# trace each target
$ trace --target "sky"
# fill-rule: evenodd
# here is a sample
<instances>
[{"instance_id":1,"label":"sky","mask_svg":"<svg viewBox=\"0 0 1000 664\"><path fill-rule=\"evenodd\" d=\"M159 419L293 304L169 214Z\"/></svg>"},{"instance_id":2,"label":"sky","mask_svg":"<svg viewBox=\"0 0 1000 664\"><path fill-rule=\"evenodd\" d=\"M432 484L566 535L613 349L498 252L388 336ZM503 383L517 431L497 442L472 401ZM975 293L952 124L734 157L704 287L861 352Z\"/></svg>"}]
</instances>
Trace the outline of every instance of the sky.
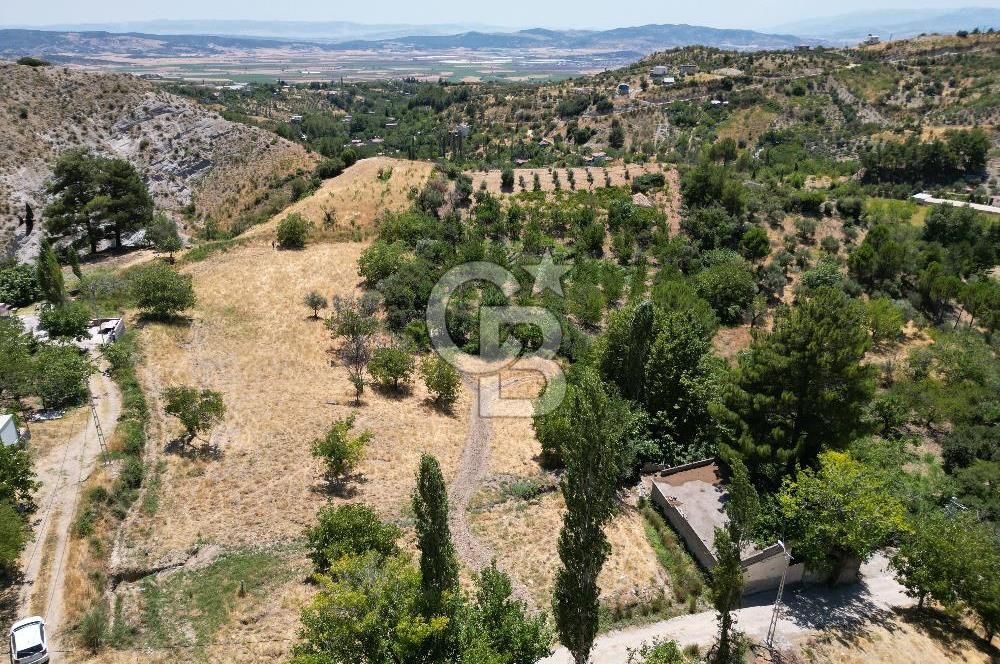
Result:
<instances>
[{"instance_id":1,"label":"sky","mask_svg":"<svg viewBox=\"0 0 1000 664\"><path fill-rule=\"evenodd\" d=\"M998 6L1000 0L841 0L835 3L812 3L801 0L632 0L625 2L602 0L420 0L378 0L374 2L346 2L342 0L296 0L289 2L261 0L37 0L32 2L0 0L0 25L40 25L134 21L161 19L216 19L342 21L365 23L405 23L410 24L475 23L516 28L533 27L570 28L609 28L655 23L685 23L715 27L760 29L798 20L834 14L897 8L956 8L968 6Z\"/></svg>"}]
</instances>

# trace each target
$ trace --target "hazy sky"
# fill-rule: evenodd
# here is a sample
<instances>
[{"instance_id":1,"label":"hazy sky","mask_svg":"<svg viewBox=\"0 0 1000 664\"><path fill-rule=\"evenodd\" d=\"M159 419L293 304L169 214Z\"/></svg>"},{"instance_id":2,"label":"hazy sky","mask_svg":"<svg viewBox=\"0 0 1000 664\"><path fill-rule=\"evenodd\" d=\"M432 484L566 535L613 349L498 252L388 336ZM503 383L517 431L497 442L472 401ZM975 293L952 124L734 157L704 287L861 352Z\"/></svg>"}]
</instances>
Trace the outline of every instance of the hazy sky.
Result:
<instances>
[{"instance_id":1,"label":"hazy sky","mask_svg":"<svg viewBox=\"0 0 1000 664\"><path fill-rule=\"evenodd\" d=\"M341 0L116 0L0 0L0 25L40 25L170 19L342 20L366 23L403 23L418 24L472 22L515 27L582 27L603 28L655 23L686 23L719 27L763 28L800 19L865 10L890 9L903 6L910 9L936 7L999 6L998 0L843 0L833 3L816 3L803 0L643 0L479 0L377 0L373 2L347 2Z\"/></svg>"}]
</instances>

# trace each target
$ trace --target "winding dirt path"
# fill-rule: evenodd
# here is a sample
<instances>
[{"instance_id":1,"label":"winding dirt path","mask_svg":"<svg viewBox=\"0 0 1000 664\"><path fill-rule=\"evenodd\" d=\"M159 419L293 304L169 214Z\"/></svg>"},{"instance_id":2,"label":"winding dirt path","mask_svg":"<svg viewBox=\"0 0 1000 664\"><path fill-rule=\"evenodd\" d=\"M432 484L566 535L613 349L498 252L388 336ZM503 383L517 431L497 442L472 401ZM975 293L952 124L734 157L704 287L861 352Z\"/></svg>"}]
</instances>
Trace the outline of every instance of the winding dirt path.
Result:
<instances>
[{"instance_id":1,"label":"winding dirt path","mask_svg":"<svg viewBox=\"0 0 1000 664\"><path fill-rule=\"evenodd\" d=\"M20 593L19 608L22 617L38 611L45 618L54 646L58 648L64 610L64 583L71 526L77 510L83 483L89 478L99 459L101 451L93 418L88 414L85 426L63 445L55 446L35 462L35 470L41 485L36 498L40 508L33 526L35 538L22 555L23 584ZM111 378L100 372L90 376L89 385L103 432L108 436L112 433L121 411L121 394Z\"/></svg>"},{"instance_id":2,"label":"winding dirt path","mask_svg":"<svg viewBox=\"0 0 1000 664\"><path fill-rule=\"evenodd\" d=\"M464 383L473 396L470 407L469 429L457 474L449 489L449 526L458 557L471 570L477 572L488 566L495 558L495 553L472 532L468 517L468 507L489 467L491 453L492 431L489 419L481 416L480 403L484 397L495 398L499 396L493 392L484 393L477 375L464 375ZM498 566L510 576L514 595L534 610L535 606L530 594L517 577L498 562ZM503 384L508 388L520 379L512 379Z\"/></svg>"}]
</instances>

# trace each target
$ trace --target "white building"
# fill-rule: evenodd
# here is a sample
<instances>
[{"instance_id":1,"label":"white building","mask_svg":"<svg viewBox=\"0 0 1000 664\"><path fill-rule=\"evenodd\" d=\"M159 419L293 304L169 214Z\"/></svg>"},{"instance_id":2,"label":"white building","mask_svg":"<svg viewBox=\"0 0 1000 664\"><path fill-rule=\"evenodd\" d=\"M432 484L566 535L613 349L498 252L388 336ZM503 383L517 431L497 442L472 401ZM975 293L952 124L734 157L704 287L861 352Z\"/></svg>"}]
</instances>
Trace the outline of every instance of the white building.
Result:
<instances>
[{"instance_id":1,"label":"white building","mask_svg":"<svg viewBox=\"0 0 1000 664\"><path fill-rule=\"evenodd\" d=\"M18 444L20 437L12 414L2 414L0 417L0 443L6 446Z\"/></svg>"}]
</instances>

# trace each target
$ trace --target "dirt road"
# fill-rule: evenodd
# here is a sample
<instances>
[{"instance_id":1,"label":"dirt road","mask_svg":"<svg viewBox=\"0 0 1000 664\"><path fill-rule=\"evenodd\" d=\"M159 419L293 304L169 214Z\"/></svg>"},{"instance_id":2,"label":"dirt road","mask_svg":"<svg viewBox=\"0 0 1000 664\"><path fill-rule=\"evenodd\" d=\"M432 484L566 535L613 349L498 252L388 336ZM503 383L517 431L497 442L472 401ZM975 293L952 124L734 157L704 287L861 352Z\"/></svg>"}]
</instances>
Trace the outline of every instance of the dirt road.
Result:
<instances>
[{"instance_id":1,"label":"dirt road","mask_svg":"<svg viewBox=\"0 0 1000 664\"><path fill-rule=\"evenodd\" d=\"M71 525L76 513L82 485L91 474L100 456L100 446L92 417L87 417L85 425L62 445L54 445L35 461L35 470L41 485L36 498L39 508L32 525L35 538L22 554L22 567L24 578L19 604L22 617L38 611L45 618L53 646L58 647L63 611L64 575ZM95 373L89 381L101 426L106 436L110 436L121 411L121 395L112 380L102 373Z\"/></svg>"},{"instance_id":2,"label":"dirt road","mask_svg":"<svg viewBox=\"0 0 1000 664\"><path fill-rule=\"evenodd\" d=\"M781 618L776 631L776 644L787 646L826 629L837 628L847 631L856 631L860 626L880 623L888 619L892 608L912 605L913 601L893 577L884 556L878 555L862 567L862 583L832 588L825 586L797 587L786 590ZM597 639L591 657L592 664L620 664L627 661L629 651L657 640L675 640L682 646L694 644L704 647L712 644L717 633L716 613L709 611L637 627L606 633ZM736 612L736 628L761 642L766 636L773 609L774 592L757 594L746 598L744 607ZM542 660L539 664L572 664L572 658L564 648L560 648L551 656Z\"/></svg>"},{"instance_id":3,"label":"dirt road","mask_svg":"<svg viewBox=\"0 0 1000 664\"><path fill-rule=\"evenodd\" d=\"M496 555L473 534L468 519L468 506L489 467L492 433L489 420L481 416L480 403L484 398L497 398L496 394L485 394L479 390L481 384L476 375L466 375L463 381L473 395L470 408L469 429L456 477L449 489L449 525L458 557L470 570L478 571L489 565ZM506 569L511 578L514 595L533 607L533 602L526 588ZM518 379L505 381L504 388L513 385Z\"/></svg>"}]
</instances>

